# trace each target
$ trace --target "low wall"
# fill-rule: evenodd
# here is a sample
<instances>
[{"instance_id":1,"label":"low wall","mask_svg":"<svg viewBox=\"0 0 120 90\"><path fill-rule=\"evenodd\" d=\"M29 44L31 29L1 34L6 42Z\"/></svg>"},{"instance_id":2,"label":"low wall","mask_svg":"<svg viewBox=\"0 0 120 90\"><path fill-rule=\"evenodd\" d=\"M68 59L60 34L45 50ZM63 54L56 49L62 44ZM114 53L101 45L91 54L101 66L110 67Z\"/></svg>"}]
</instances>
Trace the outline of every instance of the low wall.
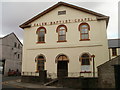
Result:
<instances>
[{"instance_id":1,"label":"low wall","mask_svg":"<svg viewBox=\"0 0 120 90\"><path fill-rule=\"evenodd\" d=\"M29 83L40 82L40 80L39 76L22 76L21 78L21 82L25 82Z\"/></svg>"},{"instance_id":2,"label":"low wall","mask_svg":"<svg viewBox=\"0 0 120 90\"><path fill-rule=\"evenodd\" d=\"M66 77L68 78L60 79L59 78L59 82L58 80L59 84L60 84L64 87L74 88L78 89L87 88L98 88L98 78L94 78L90 77L92 78L77 77Z\"/></svg>"}]
</instances>

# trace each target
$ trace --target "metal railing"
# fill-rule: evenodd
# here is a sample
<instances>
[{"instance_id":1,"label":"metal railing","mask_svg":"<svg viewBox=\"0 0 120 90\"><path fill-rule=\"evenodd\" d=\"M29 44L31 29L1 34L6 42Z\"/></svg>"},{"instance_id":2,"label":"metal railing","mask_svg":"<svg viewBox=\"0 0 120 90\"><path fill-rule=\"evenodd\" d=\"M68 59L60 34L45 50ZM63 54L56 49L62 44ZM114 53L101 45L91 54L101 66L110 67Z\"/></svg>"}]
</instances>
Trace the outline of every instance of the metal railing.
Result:
<instances>
[{"instance_id":1,"label":"metal railing","mask_svg":"<svg viewBox=\"0 0 120 90\"><path fill-rule=\"evenodd\" d=\"M91 72L92 73L87 73L73 72L68 72L68 77L93 77L93 73ZM39 76L39 73L37 72L22 72L21 75L24 76ZM48 71L47 76L47 78L53 78L51 79L57 78L57 73L49 73ZM95 73L95 77L98 77L98 73L96 71Z\"/></svg>"},{"instance_id":2,"label":"metal railing","mask_svg":"<svg viewBox=\"0 0 120 90\"><path fill-rule=\"evenodd\" d=\"M37 72L22 72L21 75L24 76L39 76L39 73Z\"/></svg>"},{"instance_id":3,"label":"metal railing","mask_svg":"<svg viewBox=\"0 0 120 90\"><path fill-rule=\"evenodd\" d=\"M93 72L90 73L80 73L80 75L81 77L98 77L98 73L96 71L95 74L93 75ZM94 75L96 75L94 76Z\"/></svg>"}]
</instances>

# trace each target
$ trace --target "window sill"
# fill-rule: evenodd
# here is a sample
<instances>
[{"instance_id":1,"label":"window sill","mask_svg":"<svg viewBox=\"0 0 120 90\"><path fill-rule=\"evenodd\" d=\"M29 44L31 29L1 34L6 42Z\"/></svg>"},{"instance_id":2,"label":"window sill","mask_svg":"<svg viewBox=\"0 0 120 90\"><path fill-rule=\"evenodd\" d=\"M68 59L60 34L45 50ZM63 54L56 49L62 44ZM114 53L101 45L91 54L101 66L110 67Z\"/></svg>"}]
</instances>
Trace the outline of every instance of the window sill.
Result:
<instances>
[{"instance_id":1,"label":"window sill","mask_svg":"<svg viewBox=\"0 0 120 90\"><path fill-rule=\"evenodd\" d=\"M91 71L82 71L79 73L91 73Z\"/></svg>"},{"instance_id":2,"label":"window sill","mask_svg":"<svg viewBox=\"0 0 120 90\"><path fill-rule=\"evenodd\" d=\"M36 42L37 44L42 43L46 43L44 42Z\"/></svg>"},{"instance_id":3,"label":"window sill","mask_svg":"<svg viewBox=\"0 0 120 90\"><path fill-rule=\"evenodd\" d=\"M78 41L90 41L90 39L81 39Z\"/></svg>"},{"instance_id":4,"label":"window sill","mask_svg":"<svg viewBox=\"0 0 120 90\"><path fill-rule=\"evenodd\" d=\"M113 57L118 55L112 55Z\"/></svg>"},{"instance_id":5,"label":"window sill","mask_svg":"<svg viewBox=\"0 0 120 90\"><path fill-rule=\"evenodd\" d=\"M63 41L56 41L59 42L68 42L65 40Z\"/></svg>"},{"instance_id":6,"label":"window sill","mask_svg":"<svg viewBox=\"0 0 120 90\"><path fill-rule=\"evenodd\" d=\"M84 65L86 64L80 64L83 66L90 66L90 64Z\"/></svg>"}]
</instances>

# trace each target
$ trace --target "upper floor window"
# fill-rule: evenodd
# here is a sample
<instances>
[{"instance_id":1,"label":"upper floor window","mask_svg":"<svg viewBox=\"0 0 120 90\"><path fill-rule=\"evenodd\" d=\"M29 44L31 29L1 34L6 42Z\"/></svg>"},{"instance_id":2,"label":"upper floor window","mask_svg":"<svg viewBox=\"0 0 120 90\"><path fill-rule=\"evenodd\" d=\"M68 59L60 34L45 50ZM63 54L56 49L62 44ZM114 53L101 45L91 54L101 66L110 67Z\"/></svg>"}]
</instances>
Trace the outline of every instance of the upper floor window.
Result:
<instances>
[{"instance_id":1,"label":"upper floor window","mask_svg":"<svg viewBox=\"0 0 120 90\"><path fill-rule=\"evenodd\" d=\"M112 56L117 56L117 49L116 48L112 48Z\"/></svg>"},{"instance_id":2,"label":"upper floor window","mask_svg":"<svg viewBox=\"0 0 120 90\"><path fill-rule=\"evenodd\" d=\"M14 43L14 47L17 47L17 43L15 41Z\"/></svg>"},{"instance_id":3,"label":"upper floor window","mask_svg":"<svg viewBox=\"0 0 120 90\"><path fill-rule=\"evenodd\" d=\"M18 60L20 58L20 54L18 54Z\"/></svg>"},{"instance_id":4,"label":"upper floor window","mask_svg":"<svg viewBox=\"0 0 120 90\"><path fill-rule=\"evenodd\" d=\"M45 37L46 29L43 27L41 27L37 29L38 39L38 43L45 43Z\"/></svg>"},{"instance_id":5,"label":"upper floor window","mask_svg":"<svg viewBox=\"0 0 120 90\"><path fill-rule=\"evenodd\" d=\"M18 44L18 49L20 49L20 44Z\"/></svg>"},{"instance_id":6,"label":"upper floor window","mask_svg":"<svg viewBox=\"0 0 120 90\"><path fill-rule=\"evenodd\" d=\"M58 42L66 42L66 37L67 27L65 25L61 25L57 27L58 38Z\"/></svg>"},{"instance_id":7,"label":"upper floor window","mask_svg":"<svg viewBox=\"0 0 120 90\"><path fill-rule=\"evenodd\" d=\"M91 40L89 38L89 34L90 26L86 23L81 23L79 26L80 36L80 40Z\"/></svg>"}]
</instances>

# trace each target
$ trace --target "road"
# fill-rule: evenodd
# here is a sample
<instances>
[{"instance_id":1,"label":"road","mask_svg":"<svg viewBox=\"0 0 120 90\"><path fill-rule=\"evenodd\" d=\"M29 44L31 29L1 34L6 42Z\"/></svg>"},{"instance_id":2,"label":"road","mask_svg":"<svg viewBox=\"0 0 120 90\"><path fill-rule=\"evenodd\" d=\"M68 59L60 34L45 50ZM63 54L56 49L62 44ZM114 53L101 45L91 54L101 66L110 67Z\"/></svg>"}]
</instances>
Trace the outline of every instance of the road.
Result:
<instances>
[{"instance_id":1,"label":"road","mask_svg":"<svg viewBox=\"0 0 120 90\"><path fill-rule=\"evenodd\" d=\"M74 90L76 89L63 88L53 88L55 89L51 88L25 88L18 86L17 86L13 84L7 83L10 81L12 81L20 79L22 77L2 77L2 90Z\"/></svg>"},{"instance_id":2,"label":"road","mask_svg":"<svg viewBox=\"0 0 120 90\"><path fill-rule=\"evenodd\" d=\"M13 85L11 85L7 82L10 81L16 80L21 78L17 76L16 77L10 76L12 77L2 77L2 90L6 90L11 89L11 90L19 88L21 88Z\"/></svg>"}]
</instances>

